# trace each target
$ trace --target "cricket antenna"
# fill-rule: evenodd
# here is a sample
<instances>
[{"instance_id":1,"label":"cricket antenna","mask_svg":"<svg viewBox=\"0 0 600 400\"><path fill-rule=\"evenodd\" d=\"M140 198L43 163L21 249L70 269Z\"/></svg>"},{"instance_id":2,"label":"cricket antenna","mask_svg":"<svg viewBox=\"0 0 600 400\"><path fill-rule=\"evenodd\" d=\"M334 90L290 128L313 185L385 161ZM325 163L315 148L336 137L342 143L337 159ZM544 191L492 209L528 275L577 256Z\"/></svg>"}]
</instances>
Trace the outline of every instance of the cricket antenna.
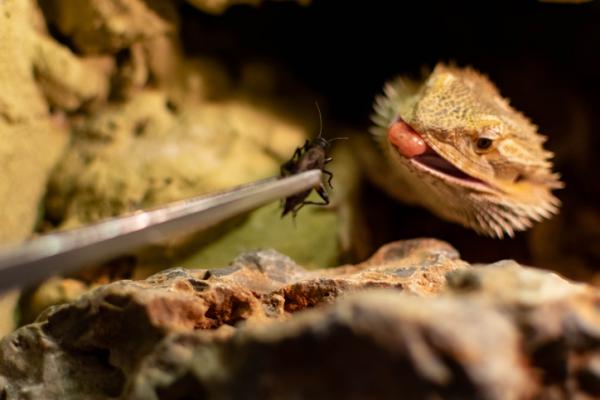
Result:
<instances>
[{"instance_id":1,"label":"cricket antenna","mask_svg":"<svg viewBox=\"0 0 600 400\"><path fill-rule=\"evenodd\" d=\"M322 137L323 125L322 114L319 106L317 101L315 101L315 105L317 109L319 117L320 126L319 133L317 137L319 138Z\"/></svg>"}]
</instances>

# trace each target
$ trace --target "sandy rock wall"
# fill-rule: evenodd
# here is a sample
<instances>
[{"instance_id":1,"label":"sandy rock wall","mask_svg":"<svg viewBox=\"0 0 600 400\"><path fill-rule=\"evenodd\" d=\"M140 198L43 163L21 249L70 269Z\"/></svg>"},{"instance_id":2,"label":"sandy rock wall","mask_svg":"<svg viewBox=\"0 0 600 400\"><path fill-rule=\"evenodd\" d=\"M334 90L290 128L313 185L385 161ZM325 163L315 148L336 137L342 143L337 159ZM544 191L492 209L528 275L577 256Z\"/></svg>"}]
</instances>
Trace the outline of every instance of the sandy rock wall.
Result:
<instances>
[{"instance_id":1,"label":"sandy rock wall","mask_svg":"<svg viewBox=\"0 0 600 400\"><path fill-rule=\"evenodd\" d=\"M6 0L0 3L0 173L0 244L18 242L30 237L36 228L43 232L77 226L135 210L217 190L276 174L279 166L318 127L312 97L300 92L295 100L277 93L279 75L269 66L258 63L240 66L241 75L234 83L226 66L219 60L184 55L180 38L179 3L168 0L101 0L61 1ZM273 238L280 240L274 246L313 265L333 265L338 255L338 217L336 213L306 213L305 229L322 226L324 234L305 244L297 239L305 230L296 230L290 221L279 222L279 210L271 207L253 216L242 230L232 236L217 231L218 243L191 257L191 265L222 265L238 252L236 243L251 238L251 246L266 247ZM22 315L65 300L59 294L73 292L63 288L75 282L78 294L89 282L52 280L32 295L39 306L28 307ZM0 334L13 328L15 294L3 300L5 311L0 319ZM149 260L155 270L162 268L160 250L144 253L142 264ZM217 13L229 6L230 2L198 2L203 10ZM137 271L132 275L144 277L151 272Z\"/></svg>"},{"instance_id":2,"label":"sandy rock wall","mask_svg":"<svg viewBox=\"0 0 600 400\"><path fill-rule=\"evenodd\" d=\"M0 243L21 241L30 235L39 216L38 212L49 174L68 141L68 127L60 110L75 109L82 104L106 96L108 88L107 76L91 62L77 57L67 48L57 43L46 34L44 21L34 2L20 0L8 0L0 3L0 169L3 178L0 184Z\"/></svg>"},{"instance_id":3,"label":"sandy rock wall","mask_svg":"<svg viewBox=\"0 0 600 400\"><path fill-rule=\"evenodd\" d=\"M88 119L75 132L76 137L72 148L65 157L51 182L48 211L54 218L62 220L62 227L74 226L187 197L226 188L272 174L278 169L278 160L272 154L285 157L304 136L302 128L291 125L282 119L258 109L250 102L242 99L225 101L218 104L183 103L181 107L173 107L165 91L150 90L139 92L129 100L107 108Z\"/></svg>"},{"instance_id":4,"label":"sandy rock wall","mask_svg":"<svg viewBox=\"0 0 600 400\"><path fill-rule=\"evenodd\" d=\"M257 96L243 89L244 82L233 85L223 64L214 60L185 57L181 49L177 3L165 0L146 1L138 0L87 0L83 1L48 1L43 3L43 11L49 23L80 53L97 60L104 60L105 69L110 69L110 100L68 119L74 140L51 179L46 203L47 219L61 228L77 226L122 213L220 189L277 173L279 165L309 133L305 125L290 117L294 104L282 98L275 98L264 92Z\"/></svg>"},{"instance_id":5,"label":"sandy rock wall","mask_svg":"<svg viewBox=\"0 0 600 400\"><path fill-rule=\"evenodd\" d=\"M240 74L234 82L226 64L216 59L186 56L182 49L178 3L168 0L121 0L45 1L8 1L0 3L3 21L0 25L0 140L0 167L5 178L0 184L0 244L30 237L36 225L44 232L92 223L102 219L278 174L280 166L306 138L318 129L313 96L299 90L295 99L279 91L281 76L274 67L256 62L238 66ZM236 255L241 243L254 247L273 246L310 265L335 265L339 251L339 211L305 213L301 217L303 229L297 230L291 221L280 221L278 208L270 207L255 214L233 234L225 233L230 226L200 237L196 255L188 246L180 257L179 241L168 242L166 251L161 248L136 254L136 270L127 276L142 277L173 263L162 259L172 256L184 265L221 266ZM64 282L53 280L31 294L33 300L21 299L27 306L20 311L23 318L34 318L38 310L65 300L56 294L71 294L69 279ZM101 278L76 283L77 291L107 281L104 273ZM13 311L7 311L0 332L11 331ZM204 9L221 10L229 4L206 2ZM302 235L315 229L321 233L309 241L301 241ZM217 238L213 247L206 244Z\"/></svg>"},{"instance_id":6,"label":"sandy rock wall","mask_svg":"<svg viewBox=\"0 0 600 400\"><path fill-rule=\"evenodd\" d=\"M256 6L262 2L262 0L188 0L189 3L202 10L208 13L216 14L220 14L230 7L237 4L243 4L252 5ZM291 0L302 5L306 5L310 4L311 0ZM289 0L278 0L281 1L291 1Z\"/></svg>"}]
</instances>

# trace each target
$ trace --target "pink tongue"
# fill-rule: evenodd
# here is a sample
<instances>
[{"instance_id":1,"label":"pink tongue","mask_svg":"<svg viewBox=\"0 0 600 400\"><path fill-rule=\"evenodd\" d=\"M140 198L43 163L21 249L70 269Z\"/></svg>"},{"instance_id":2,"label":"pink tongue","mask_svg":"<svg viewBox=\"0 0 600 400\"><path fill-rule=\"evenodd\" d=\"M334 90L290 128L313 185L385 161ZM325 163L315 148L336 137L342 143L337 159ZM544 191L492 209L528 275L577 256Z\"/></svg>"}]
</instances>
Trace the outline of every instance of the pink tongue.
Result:
<instances>
[{"instance_id":1,"label":"pink tongue","mask_svg":"<svg viewBox=\"0 0 600 400\"><path fill-rule=\"evenodd\" d=\"M422 154L426 152L428 148L428 146L418 133L409 126L409 125L402 121L397 121L390 126L388 133L388 139L390 143L396 147L400 154L407 158L411 158Z\"/></svg>"}]
</instances>

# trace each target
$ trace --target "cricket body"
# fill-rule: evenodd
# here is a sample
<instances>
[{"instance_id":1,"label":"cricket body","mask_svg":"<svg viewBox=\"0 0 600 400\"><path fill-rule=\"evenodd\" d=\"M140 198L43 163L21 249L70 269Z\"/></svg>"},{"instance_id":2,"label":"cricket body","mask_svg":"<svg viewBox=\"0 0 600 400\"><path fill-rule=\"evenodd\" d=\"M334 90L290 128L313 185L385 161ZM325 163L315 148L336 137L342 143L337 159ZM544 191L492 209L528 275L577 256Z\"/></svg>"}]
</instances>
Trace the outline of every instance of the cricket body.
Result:
<instances>
[{"instance_id":1,"label":"cricket body","mask_svg":"<svg viewBox=\"0 0 600 400\"><path fill-rule=\"evenodd\" d=\"M280 175L283 177L292 175L310 170L317 169L328 176L328 185L332 187L331 181L334 175L329 171L325 170L325 165L333 160L327 155L331 142L323 138L320 133L318 137L312 140L307 140L303 146L296 149L292 158L282 165ZM329 205L329 197L321 181L316 187L308 190L289 197L283 200L283 208L282 217L291 212L295 218L298 211L305 205ZM310 194L313 189L314 189L321 198L323 202L314 202L305 200Z\"/></svg>"},{"instance_id":2,"label":"cricket body","mask_svg":"<svg viewBox=\"0 0 600 400\"><path fill-rule=\"evenodd\" d=\"M421 81L399 78L387 84L383 95L377 98L374 106L375 112L372 118L375 124L371 131L383 152L376 172L370 171L371 176L384 175L374 180L392 195L404 201L424 206L442 218L459 223L482 234L499 238L530 227L534 221L539 221L558 212L559 201L551 192L563 186L558 174L552 172L552 153L543 149L544 138L526 117L511 107L488 78L470 68L461 68L438 64L430 75Z\"/></svg>"}]
</instances>

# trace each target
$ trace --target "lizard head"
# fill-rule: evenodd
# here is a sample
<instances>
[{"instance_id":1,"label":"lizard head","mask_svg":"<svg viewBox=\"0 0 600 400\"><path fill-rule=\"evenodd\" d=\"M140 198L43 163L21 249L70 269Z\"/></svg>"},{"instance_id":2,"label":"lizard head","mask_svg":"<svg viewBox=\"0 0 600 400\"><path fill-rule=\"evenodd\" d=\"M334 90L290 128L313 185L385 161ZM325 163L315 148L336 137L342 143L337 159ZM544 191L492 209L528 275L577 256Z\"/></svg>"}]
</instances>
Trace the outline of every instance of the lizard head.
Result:
<instances>
[{"instance_id":1,"label":"lizard head","mask_svg":"<svg viewBox=\"0 0 600 400\"><path fill-rule=\"evenodd\" d=\"M417 195L417 201L444 218L460 223L484 234L501 237L505 234L512 236L514 231L527 229L533 222L549 217L558 211L559 201L550 191L562 187L558 174L552 172L551 153L543 148L545 138L528 119L509 105L496 88L486 77L469 68L462 69L438 64L433 71L424 81L418 82L401 79L392 82L386 86L385 95L377 98L373 119L376 124L372 131L383 147L393 168L399 168L404 181Z\"/></svg>"}]
</instances>

